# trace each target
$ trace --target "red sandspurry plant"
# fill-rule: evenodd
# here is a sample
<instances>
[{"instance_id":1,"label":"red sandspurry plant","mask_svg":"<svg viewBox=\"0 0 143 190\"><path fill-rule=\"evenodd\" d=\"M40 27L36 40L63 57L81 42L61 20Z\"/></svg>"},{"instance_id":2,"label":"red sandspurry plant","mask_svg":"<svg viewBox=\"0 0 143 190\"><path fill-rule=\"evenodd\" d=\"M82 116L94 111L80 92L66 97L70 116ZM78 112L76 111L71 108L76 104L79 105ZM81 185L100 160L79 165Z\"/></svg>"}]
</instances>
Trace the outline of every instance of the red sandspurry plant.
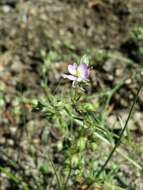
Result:
<instances>
[{"instance_id":1,"label":"red sandspurry plant","mask_svg":"<svg viewBox=\"0 0 143 190\"><path fill-rule=\"evenodd\" d=\"M86 190L92 189L98 181L104 180L108 174L106 174L106 169L109 162L113 156L116 151L122 155L122 153L118 148L121 142L128 124L128 122L132 114L132 111L142 88L142 84L140 87L134 99L133 103L131 107L126 121L121 131L117 141L115 143L111 132L108 132L108 128L104 128L109 125L104 124L107 118L106 114L104 114L110 102L109 101L113 95L124 83L124 80L118 84L112 89L106 93L100 94L99 98L105 96L105 107L102 102L103 110L101 107L101 113L98 113L98 109L97 105L99 101L97 98L97 104L94 105L91 100L93 97L88 94L91 97L87 98L87 92L88 90L87 85L90 85L89 80L90 72L91 74L92 63L89 64L88 56L83 56L77 63L69 64L67 67L68 72L64 74L60 73L62 77L72 81L72 86L73 88L69 88L65 97L64 94L60 98L58 93L57 95L55 89L52 94L48 93L48 100L46 97L46 102L41 100L38 103L33 110L37 112L41 112L45 118L46 115L48 121L54 125L61 133L63 135L56 146L58 151L62 151L65 160L62 165L63 173L61 177L61 170L57 170L57 169L53 161L53 156L46 158L51 164L52 169L54 174L56 178L56 182L59 190L63 190L67 189L73 184L77 178L77 176L81 176L81 180L80 187L84 186ZM95 159L98 153L96 137L101 140L113 146L109 154L103 163L103 165L99 165L97 160ZM130 158L126 157L134 166L141 170L142 168L140 165ZM87 156L87 148L92 152L93 160ZM63 88L63 92L65 92L65 88ZM103 176L101 174L104 172Z\"/></svg>"}]
</instances>

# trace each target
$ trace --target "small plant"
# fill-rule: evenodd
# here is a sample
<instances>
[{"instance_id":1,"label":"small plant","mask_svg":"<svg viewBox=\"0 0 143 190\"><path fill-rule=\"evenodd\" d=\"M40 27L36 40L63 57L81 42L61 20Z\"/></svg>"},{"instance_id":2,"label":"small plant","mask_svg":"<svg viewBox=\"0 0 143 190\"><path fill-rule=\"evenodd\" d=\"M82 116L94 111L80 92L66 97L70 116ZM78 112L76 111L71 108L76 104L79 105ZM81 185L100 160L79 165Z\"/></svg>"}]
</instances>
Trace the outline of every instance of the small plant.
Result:
<instances>
[{"instance_id":1,"label":"small plant","mask_svg":"<svg viewBox=\"0 0 143 190\"><path fill-rule=\"evenodd\" d=\"M114 94L124 85L124 81L121 81L112 88L114 89L105 89L104 92L99 92L91 95L89 90L90 82L90 76L93 70L91 63L86 55L85 55L75 62L77 63L67 65L67 72L63 73L61 71L61 81L69 83L67 88L60 85L60 90L57 94L58 84L53 92L48 85L48 70L53 62L59 59L59 55L54 52L51 52L47 55L44 51L43 55L44 61L40 71L41 83L42 89L44 89L45 95L29 99L19 95L18 104L15 105L11 111L13 118L19 117L23 127L19 128L21 135L18 142L22 139L22 133L29 129L26 125L28 113L32 110L32 116L35 115L39 119L43 119L45 123L44 129L40 132L41 139L40 143L45 147L46 151L44 153L40 152L37 156L35 150L33 150L29 143L29 150L31 158L35 162L39 176L31 176L31 180L28 181L25 173L18 163L14 163L9 160L7 161L12 169L9 171L6 167L0 166L0 172L7 176L13 183L14 185L23 190L44 190L51 187L60 190L66 190L72 188L78 190L82 189L87 190L98 189L121 190L128 188L129 184L119 177L118 174L120 171L120 165L114 161L111 162L115 152L130 163L131 165L141 173L142 169L142 165L131 155L125 154L120 147L121 143L125 144L126 147L133 146L132 142L128 142L124 137L124 133L127 129L128 123L132 113L135 104L142 88L142 83L140 86L129 111L127 119L125 123L121 122L121 129L118 135L111 130L107 124L108 112L111 100ZM4 99L3 90L1 90L1 108L4 109ZM14 171L17 171L17 167L21 169L18 170L18 175L14 176ZM38 165L38 159L42 159L42 162ZM122 181L122 186L117 182ZM104 59L100 59L101 63ZM112 162L112 166L108 165Z\"/></svg>"},{"instance_id":2,"label":"small plant","mask_svg":"<svg viewBox=\"0 0 143 190\"><path fill-rule=\"evenodd\" d=\"M125 124L120 133L117 137L117 143L114 142L114 134L108 129L106 125L107 109L109 105L111 98L116 91L122 86L123 82L119 84L112 90L102 94L105 98L105 102L101 113L97 115L95 111L99 109L98 99L95 105L92 104L86 93L86 88L89 84L89 79L91 70L87 56L83 56L77 64L72 64L68 65L68 70L69 74L62 74L62 77L71 81L72 81L72 85L70 91L66 91L64 88L64 94L61 99L55 94L56 92L50 94L44 99L39 99L33 108L33 112L40 112L44 118L47 118L50 123L60 130L62 137L55 145L56 149L58 153L64 155L64 158L61 166L57 169L58 165L52 160L52 156L50 154L47 158L47 162L49 162L51 166L56 177L57 182L59 190L64 190L68 188L71 183L78 183L79 188L83 186L86 189L90 189L93 184L104 185L114 189L119 189L115 182L111 185L109 181L113 181L108 179L104 179L110 174L106 174L106 168L114 153L116 150L120 155L124 156L118 148L120 144L129 121L132 111L142 87L140 86L130 110L128 117ZM102 155L102 152L98 149L98 145L100 145L100 141L103 141L112 147L112 150L102 166L99 165L96 154L98 155ZM126 157L127 160L138 167L141 168L135 161L128 157ZM117 170L112 169L110 175L113 176L113 170L116 174ZM92 157L88 157L87 155L89 151ZM98 97L100 99L102 95Z\"/></svg>"},{"instance_id":3,"label":"small plant","mask_svg":"<svg viewBox=\"0 0 143 190\"><path fill-rule=\"evenodd\" d=\"M133 39L136 39L134 40L138 43L139 49L139 53L142 57L143 55L143 26L138 26L140 27L136 27L133 31Z\"/></svg>"}]
</instances>

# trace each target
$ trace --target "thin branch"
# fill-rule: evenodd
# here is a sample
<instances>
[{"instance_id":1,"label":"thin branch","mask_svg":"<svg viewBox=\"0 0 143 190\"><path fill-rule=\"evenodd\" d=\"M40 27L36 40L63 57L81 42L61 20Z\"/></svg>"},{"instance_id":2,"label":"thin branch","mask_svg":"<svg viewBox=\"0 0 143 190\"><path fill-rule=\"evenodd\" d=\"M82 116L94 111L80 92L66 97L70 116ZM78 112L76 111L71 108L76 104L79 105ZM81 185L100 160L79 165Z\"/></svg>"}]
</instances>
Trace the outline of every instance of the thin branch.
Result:
<instances>
[{"instance_id":1,"label":"thin branch","mask_svg":"<svg viewBox=\"0 0 143 190\"><path fill-rule=\"evenodd\" d=\"M131 107L127 118L124 126L120 134L117 142L113 148L105 162L101 168L98 172L95 177L98 178L100 175L105 169L107 165L111 159L118 146L120 145L122 137L124 133L124 132L126 129L130 118L134 107L137 101L138 97L143 85L141 84L138 90L133 102ZM89 189L93 184L92 182L91 185L90 183L86 189Z\"/></svg>"}]
</instances>

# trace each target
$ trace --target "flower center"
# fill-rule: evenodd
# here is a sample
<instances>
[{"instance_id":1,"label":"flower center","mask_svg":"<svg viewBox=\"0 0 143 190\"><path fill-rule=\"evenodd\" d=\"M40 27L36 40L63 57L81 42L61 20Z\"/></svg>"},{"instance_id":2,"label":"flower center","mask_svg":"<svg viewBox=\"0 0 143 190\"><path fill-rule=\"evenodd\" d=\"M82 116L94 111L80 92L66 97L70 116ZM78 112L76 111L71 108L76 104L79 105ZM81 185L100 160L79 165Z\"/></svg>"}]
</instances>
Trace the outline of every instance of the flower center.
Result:
<instances>
[{"instance_id":1,"label":"flower center","mask_svg":"<svg viewBox=\"0 0 143 190\"><path fill-rule=\"evenodd\" d=\"M77 71L75 75L75 76L79 78L81 75L80 71Z\"/></svg>"}]
</instances>

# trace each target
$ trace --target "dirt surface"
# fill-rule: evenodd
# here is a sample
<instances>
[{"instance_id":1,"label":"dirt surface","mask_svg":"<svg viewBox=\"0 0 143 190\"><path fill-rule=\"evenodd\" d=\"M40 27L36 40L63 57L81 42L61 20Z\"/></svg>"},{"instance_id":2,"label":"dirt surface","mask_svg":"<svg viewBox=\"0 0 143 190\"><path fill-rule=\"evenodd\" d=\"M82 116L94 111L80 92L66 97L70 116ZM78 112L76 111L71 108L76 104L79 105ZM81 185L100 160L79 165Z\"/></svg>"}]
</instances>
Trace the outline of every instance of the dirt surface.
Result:
<instances>
[{"instance_id":1,"label":"dirt surface","mask_svg":"<svg viewBox=\"0 0 143 190\"><path fill-rule=\"evenodd\" d=\"M101 90L113 88L115 84L123 80L125 81L122 87L114 96L111 101L112 111L109 120L111 126L116 121L116 115L127 115L127 111L137 89L139 81L142 76L140 70L143 58L137 56L132 56L132 49L127 51L127 45L131 38L132 30L137 26L143 24L143 4L142 0L104 0L106 1L86 0L10 0L0 0L0 97L6 101L0 101L0 150L6 152L10 158L20 163L21 168L16 170L24 170L24 166L27 165L27 176L32 182L32 173L36 178L40 178L37 167L45 160L40 156L35 164L29 153L29 143L32 152L37 155L44 155L48 150L47 146L42 145L41 140L41 136L45 128L46 121L35 117L30 113L30 109L26 103L21 105L17 97L22 94L21 99L40 97L45 93L40 87L40 69L43 64L42 57L40 51L44 50L48 53L51 51L56 51L60 54L68 56L61 60L56 60L48 74L49 79L51 86L56 85L61 73L66 71L67 64L73 61L73 57L68 57L69 52L68 47L73 54L80 56L85 52L90 52L93 59L92 62L93 71L91 74L91 84L90 93L98 92ZM135 111L136 116L130 122L130 128L141 134L137 139L138 146L141 146L143 132L142 125L143 96L141 95ZM133 180L137 190L143 190L142 176L137 176L122 166L125 171L125 181L130 175L130 184ZM16 189L16 187L12 187L4 175L1 174L0 181L1 190ZM20 109L24 109L24 113L29 113L28 116L20 114L17 118L13 117L12 110L17 107ZM100 52L107 54L103 60L98 60L96 56ZM0 163L5 164L6 157L3 154L0 158ZM130 96L126 93L130 90ZM136 78L135 73L139 73ZM22 127L26 124L26 128ZM50 183L52 183L52 177Z\"/></svg>"}]
</instances>

